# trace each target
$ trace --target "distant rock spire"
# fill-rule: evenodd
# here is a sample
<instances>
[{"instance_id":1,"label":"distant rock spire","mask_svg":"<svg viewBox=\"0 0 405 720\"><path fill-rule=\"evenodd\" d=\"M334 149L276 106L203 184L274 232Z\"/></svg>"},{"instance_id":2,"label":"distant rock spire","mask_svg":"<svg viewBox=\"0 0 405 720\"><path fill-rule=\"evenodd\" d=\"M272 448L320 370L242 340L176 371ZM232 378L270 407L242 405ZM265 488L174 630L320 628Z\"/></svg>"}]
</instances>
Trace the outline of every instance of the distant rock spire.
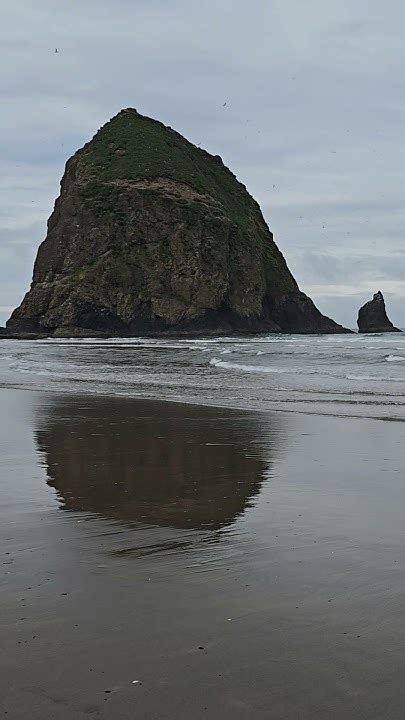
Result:
<instances>
[{"instance_id":1,"label":"distant rock spire","mask_svg":"<svg viewBox=\"0 0 405 720\"><path fill-rule=\"evenodd\" d=\"M392 324L387 315L384 298L382 292L379 291L374 294L373 298L360 308L357 321L360 334L361 333L402 332Z\"/></svg>"}]
</instances>

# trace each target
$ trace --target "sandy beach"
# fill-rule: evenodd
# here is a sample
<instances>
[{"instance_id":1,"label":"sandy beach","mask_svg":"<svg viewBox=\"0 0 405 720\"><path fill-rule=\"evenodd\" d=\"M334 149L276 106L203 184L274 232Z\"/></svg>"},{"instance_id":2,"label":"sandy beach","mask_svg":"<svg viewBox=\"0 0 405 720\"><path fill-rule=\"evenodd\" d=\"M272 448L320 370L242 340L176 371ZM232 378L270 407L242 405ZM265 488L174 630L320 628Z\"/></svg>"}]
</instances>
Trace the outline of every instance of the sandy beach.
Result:
<instances>
[{"instance_id":1,"label":"sandy beach","mask_svg":"<svg viewBox=\"0 0 405 720\"><path fill-rule=\"evenodd\" d=\"M405 487L403 483L403 423L364 419L253 412L118 398L76 397L9 389L0 391L1 501L1 713L15 720L61 720L86 717L159 719L236 718L400 720L404 707L403 596L405 585L403 518Z\"/></svg>"}]
</instances>

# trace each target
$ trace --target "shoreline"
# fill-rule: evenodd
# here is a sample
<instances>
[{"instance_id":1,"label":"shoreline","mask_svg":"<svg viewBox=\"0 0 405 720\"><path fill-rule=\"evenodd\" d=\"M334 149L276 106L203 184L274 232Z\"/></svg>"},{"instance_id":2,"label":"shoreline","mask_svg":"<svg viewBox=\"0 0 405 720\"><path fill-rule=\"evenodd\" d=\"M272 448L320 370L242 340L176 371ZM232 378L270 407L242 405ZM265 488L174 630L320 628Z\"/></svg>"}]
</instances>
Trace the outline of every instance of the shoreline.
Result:
<instances>
[{"instance_id":1,"label":"shoreline","mask_svg":"<svg viewBox=\"0 0 405 720\"><path fill-rule=\"evenodd\" d=\"M241 408L255 410L342 417L365 417L402 422L405 418L405 341L388 335L378 338L354 335L349 338L330 336L275 336L249 338L169 338L51 339L0 343L0 381L3 385L82 394L125 395L213 406Z\"/></svg>"},{"instance_id":2,"label":"shoreline","mask_svg":"<svg viewBox=\"0 0 405 720\"><path fill-rule=\"evenodd\" d=\"M158 397L143 395L133 395L110 392L88 392L69 389L52 388L6 384L2 384L0 379L0 391L9 390L41 394L80 399L89 398L101 398L133 401L171 404L205 408L210 408L245 413L270 414L274 413L281 414L328 418L399 423L405 423L405 417L392 417L346 414L335 412L330 412L291 409L285 408L268 408L246 407L229 404L204 401L200 398L188 400L183 398L176 399L172 397Z\"/></svg>"},{"instance_id":3,"label":"shoreline","mask_svg":"<svg viewBox=\"0 0 405 720\"><path fill-rule=\"evenodd\" d=\"M189 720L208 716L220 720L278 717L309 720L318 715L336 720L358 718L397 720L403 705L402 594L405 571L402 513L405 491L402 480L403 426L360 423L353 419L251 411L130 398L0 390L0 445L2 452L0 523L3 568L0 631L3 651L0 667L5 686L0 707L16 720L52 719L129 717Z\"/></svg>"},{"instance_id":4,"label":"shoreline","mask_svg":"<svg viewBox=\"0 0 405 720\"><path fill-rule=\"evenodd\" d=\"M229 327L210 331L209 327L199 331L186 331L182 332L177 329L172 333L170 330L158 332L148 332L133 334L128 334L93 331L85 332L60 333L56 334L29 332L13 333L15 332L8 332L6 328L0 327L0 339L11 340L57 340L70 339L74 340L87 339L140 339L144 338L169 339L222 338L220 337L247 338L261 337L269 335L280 335L284 337L288 337L294 335L298 335L306 337L311 337L332 335L363 334L353 328L344 328L335 332L303 331L294 333L278 331L274 331L267 329L260 331L246 331L240 332ZM382 331L376 334L395 332L402 332L402 330L397 330L393 331Z\"/></svg>"}]
</instances>

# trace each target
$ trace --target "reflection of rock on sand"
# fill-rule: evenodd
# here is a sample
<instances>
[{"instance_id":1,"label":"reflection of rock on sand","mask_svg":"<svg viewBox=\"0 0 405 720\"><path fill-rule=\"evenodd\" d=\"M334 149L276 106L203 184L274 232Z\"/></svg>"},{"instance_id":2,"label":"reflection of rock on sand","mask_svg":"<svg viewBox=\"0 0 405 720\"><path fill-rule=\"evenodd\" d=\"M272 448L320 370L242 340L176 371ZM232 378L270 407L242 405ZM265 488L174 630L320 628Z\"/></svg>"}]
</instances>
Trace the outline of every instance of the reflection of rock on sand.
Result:
<instances>
[{"instance_id":1,"label":"reflection of rock on sand","mask_svg":"<svg viewBox=\"0 0 405 720\"><path fill-rule=\"evenodd\" d=\"M248 507L259 492L268 463L260 457L260 447L256 445L258 425L254 415L213 408L119 399L61 399L42 411L37 434L38 448L44 455L50 485L56 488L62 507L67 510L94 512L108 518L182 528L220 528L229 524Z\"/></svg>"}]
</instances>

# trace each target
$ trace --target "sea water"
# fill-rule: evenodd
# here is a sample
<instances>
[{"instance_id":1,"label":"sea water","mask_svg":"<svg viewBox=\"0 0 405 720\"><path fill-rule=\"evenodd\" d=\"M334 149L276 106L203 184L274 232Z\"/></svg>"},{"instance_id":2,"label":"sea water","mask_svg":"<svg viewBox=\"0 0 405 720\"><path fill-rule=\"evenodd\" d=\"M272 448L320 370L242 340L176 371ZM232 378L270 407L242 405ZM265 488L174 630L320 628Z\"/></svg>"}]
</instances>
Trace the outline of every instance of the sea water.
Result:
<instances>
[{"instance_id":1,"label":"sea water","mask_svg":"<svg viewBox=\"0 0 405 720\"><path fill-rule=\"evenodd\" d=\"M264 335L248 337L188 338L47 339L34 341L1 340L0 345L0 384L4 386L73 393L86 393L161 399L227 407L397 419L405 419L405 334L307 336L297 335Z\"/></svg>"}]
</instances>

